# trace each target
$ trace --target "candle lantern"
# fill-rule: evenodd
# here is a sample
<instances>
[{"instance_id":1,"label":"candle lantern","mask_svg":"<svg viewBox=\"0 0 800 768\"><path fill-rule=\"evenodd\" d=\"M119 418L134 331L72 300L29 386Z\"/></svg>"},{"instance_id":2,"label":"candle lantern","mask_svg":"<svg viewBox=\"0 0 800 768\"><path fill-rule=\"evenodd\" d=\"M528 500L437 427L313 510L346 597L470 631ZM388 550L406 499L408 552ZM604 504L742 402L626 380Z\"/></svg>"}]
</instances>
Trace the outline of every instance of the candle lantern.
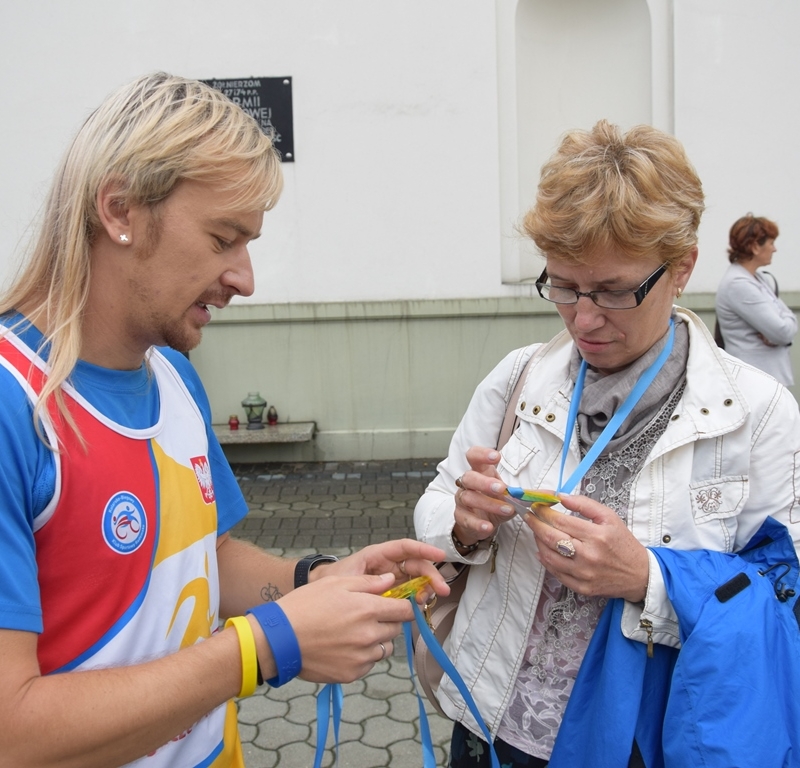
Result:
<instances>
[{"instance_id":1,"label":"candle lantern","mask_svg":"<svg viewBox=\"0 0 800 768\"><path fill-rule=\"evenodd\" d=\"M277 410L274 405L270 405L269 409L267 411L267 421L268 425L273 426L278 423L278 415Z\"/></svg>"},{"instance_id":2,"label":"candle lantern","mask_svg":"<svg viewBox=\"0 0 800 768\"><path fill-rule=\"evenodd\" d=\"M249 392L247 397L241 403L245 411L247 418L247 429L264 429L263 419L263 415L267 402L260 396L259 392Z\"/></svg>"}]
</instances>

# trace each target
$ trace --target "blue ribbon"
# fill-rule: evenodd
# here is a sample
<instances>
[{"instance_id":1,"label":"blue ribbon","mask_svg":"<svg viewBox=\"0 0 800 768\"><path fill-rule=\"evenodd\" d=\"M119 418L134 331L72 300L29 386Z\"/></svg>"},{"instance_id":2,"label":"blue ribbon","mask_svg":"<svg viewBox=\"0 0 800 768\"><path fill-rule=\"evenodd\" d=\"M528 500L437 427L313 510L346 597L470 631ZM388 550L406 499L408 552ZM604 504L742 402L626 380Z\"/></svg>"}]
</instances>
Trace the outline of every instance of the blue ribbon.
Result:
<instances>
[{"instance_id":1,"label":"blue ribbon","mask_svg":"<svg viewBox=\"0 0 800 768\"><path fill-rule=\"evenodd\" d=\"M421 738L423 763L422 768L435 768L436 764L433 751L433 747L429 724L423 700L418 688L413 663L413 641L410 622L404 622L403 627L407 656L413 687L418 700L418 705L420 717L420 734ZM411 599L412 603L416 604L412 595Z\"/></svg>"},{"instance_id":2,"label":"blue ribbon","mask_svg":"<svg viewBox=\"0 0 800 768\"><path fill-rule=\"evenodd\" d=\"M437 662L455 685L481 729L485 740L489 746L492 768L500 768L500 764L494 748L492 737L468 688L429 627L414 597L410 596L410 600L414 610L415 618L420 634ZM420 711L420 724L423 758L423 768L434 767L436 762L425 762L429 759L433 761L433 749L427 716L421 696L417 687L413 669L413 647L411 635L410 623L406 622L404 627L409 665L416 694L418 698Z\"/></svg>"},{"instance_id":3,"label":"blue ribbon","mask_svg":"<svg viewBox=\"0 0 800 768\"><path fill-rule=\"evenodd\" d=\"M490 750L492 768L501 768L495 751L491 734L484 722L473 698L462 678L431 631L414 597L409 597L420 633L433 656L445 672L453 681L480 727ZM322 687L317 695L317 738L314 768L321 768L326 746L329 721L333 715L336 762L338 766L339 729L343 707L343 693L341 684L327 684ZM429 722L423 699L418 687L413 664L413 641L410 622L405 622L403 626L408 661L412 682L418 701L422 755L422 768L436 768L436 764Z\"/></svg>"},{"instance_id":4,"label":"blue ribbon","mask_svg":"<svg viewBox=\"0 0 800 768\"><path fill-rule=\"evenodd\" d=\"M328 727L332 710L336 760L337 767L338 765L339 728L341 720L343 705L343 692L341 684L325 684L317 694L317 741L314 768L321 768L327 739Z\"/></svg>"},{"instance_id":5,"label":"blue ribbon","mask_svg":"<svg viewBox=\"0 0 800 768\"><path fill-rule=\"evenodd\" d=\"M631 412L657 375L672 351L675 331L674 319L670 317L668 337L664 347L654 362L642 373L634 387L620 407L615 413L598 438L566 482L562 483L563 474L571 440L577 419L577 415L588 366L586 360L582 360L572 396L568 417L562 454L557 492L571 493Z\"/></svg>"}]
</instances>

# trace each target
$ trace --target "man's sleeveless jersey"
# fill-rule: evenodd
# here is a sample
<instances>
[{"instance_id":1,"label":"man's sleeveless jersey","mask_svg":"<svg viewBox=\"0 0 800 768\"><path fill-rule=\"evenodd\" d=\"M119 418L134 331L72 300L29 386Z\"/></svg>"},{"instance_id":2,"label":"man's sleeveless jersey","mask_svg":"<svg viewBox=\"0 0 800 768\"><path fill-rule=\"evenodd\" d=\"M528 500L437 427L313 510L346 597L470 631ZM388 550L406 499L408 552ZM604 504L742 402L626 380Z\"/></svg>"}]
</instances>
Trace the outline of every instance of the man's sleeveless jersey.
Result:
<instances>
[{"instance_id":1,"label":"man's sleeveless jersey","mask_svg":"<svg viewBox=\"0 0 800 768\"><path fill-rule=\"evenodd\" d=\"M35 520L34 529L44 631L39 637L38 654L42 674L136 664L174 652L210 636L218 622L219 586L216 555L217 519L214 489L208 459L208 441L203 417L176 370L154 349L149 361L160 396L160 415L157 424L145 430L129 429L108 419L67 383L61 391L84 444L67 425L51 399L45 431L52 445L59 435L62 449L56 456L56 492L50 504ZM233 702L220 706L164 747L132 764L158 768L239 765L240 750ZM34 404L46 378L47 364L11 332L0 343L0 355Z\"/></svg>"}]
</instances>

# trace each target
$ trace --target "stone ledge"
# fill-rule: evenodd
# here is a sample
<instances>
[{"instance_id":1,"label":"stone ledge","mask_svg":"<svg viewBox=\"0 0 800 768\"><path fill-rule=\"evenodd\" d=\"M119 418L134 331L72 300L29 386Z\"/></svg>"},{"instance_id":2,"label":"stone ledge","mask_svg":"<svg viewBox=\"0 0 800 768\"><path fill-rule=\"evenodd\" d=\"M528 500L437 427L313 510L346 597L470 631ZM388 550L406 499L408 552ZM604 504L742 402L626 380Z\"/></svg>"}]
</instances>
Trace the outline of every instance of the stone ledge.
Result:
<instances>
[{"instance_id":1,"label":"stone ledge","mask_svg":"<svg viewBox=\"0 0 800 768\"><path fill-rule=\"evenodd\" d=\"M242 424L238 430L231 430L227 424L213 424L213 430L221 445L242 444L242 445L272 443L293 443L308 442L313 438L316 425L314 421L309 422L286 422L273 425L267 425L261 430L249 430Z\"/></svg>"}]
</instances>

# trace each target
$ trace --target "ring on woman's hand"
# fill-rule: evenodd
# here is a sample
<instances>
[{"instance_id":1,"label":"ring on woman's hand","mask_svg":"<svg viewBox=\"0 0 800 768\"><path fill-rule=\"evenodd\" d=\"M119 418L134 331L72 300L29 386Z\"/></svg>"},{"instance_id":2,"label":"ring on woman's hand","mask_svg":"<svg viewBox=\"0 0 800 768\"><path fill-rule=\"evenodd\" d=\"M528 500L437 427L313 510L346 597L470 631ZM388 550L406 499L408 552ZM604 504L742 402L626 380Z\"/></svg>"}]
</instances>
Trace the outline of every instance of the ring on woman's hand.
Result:
<instances>
[{"instance_id":1,"label":"ring on woman's hand","mask_svg":"<svg viewBox=\"0 0 800 768\"><path fill-rule=\"evenodd\" d=\"M455 496L456 506L461 506L462 504L462 497L464 492L464 488L460 488L456 491Z\"/></svg>"},{"instance_id":2,"label":"ring on woman's hand","mask_svg":"<svg viewBox=\"0 0 800 768\"><path fill-rule=\"evenodd\" d=\"M384 644L379 642L378 645L380 646L381 652L381 656L379 660L377 661L381 661L385 659L387 654L386 648Z\"/></svg>"},{"instance_id":3,"label":"ring on woman's hand","mask_svg":"<svg viewBox=\"0 0 800 768\"><path fill-rule=\"evenodd\" d=\"M400 563L399 563L398 567L400 571L403 575L408 576L408 574L405 567L406 560L404 560Z\"/></svg>"},{"instance_id":4,"label":"ring on woman's hand","mask_svg":"<svg viewBox=\"0 0 800 768\"><path fill-rule=\"evenodd\" d=\"M562 539L557 542L555 546L555 551L565 557L571 558L575 556L576 552L575 547L572 541L568 539Z\"/></svg>"},{"instance_id":5,"label":"ring on woman's hand","mask_svg":"<svg viewBox=\"0 0 800 768\"><path fill-rule=\"evenodd\" d=\"M455 480L455 484L458 488L463 489L466 487L463 484L463 474Z\"/></svg>"}]
</instances>

